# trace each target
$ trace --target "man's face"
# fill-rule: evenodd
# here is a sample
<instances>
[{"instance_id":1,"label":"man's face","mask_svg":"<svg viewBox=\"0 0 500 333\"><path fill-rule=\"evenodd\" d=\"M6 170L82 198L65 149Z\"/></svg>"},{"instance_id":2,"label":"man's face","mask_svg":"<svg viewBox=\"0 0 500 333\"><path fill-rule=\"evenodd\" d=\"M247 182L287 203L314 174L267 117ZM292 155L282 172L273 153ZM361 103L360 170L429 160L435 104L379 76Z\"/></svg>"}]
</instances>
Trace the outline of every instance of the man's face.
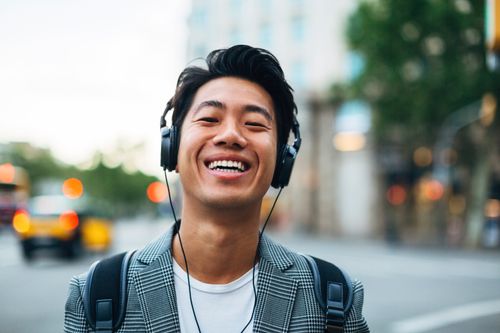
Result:
<instances>
[{"instance_id":1,"label":"man's face","mask_svg":"<svg viewBox=\"0 0 500 333\"><path fill-rule=\"evenodd\" d=\"M261 86L243 79L231 77L224 77L209 81L198 90L182 126L178 160L178 169L186 198L196 200L205 205L220 208L241 207L253 204L259 204L271 184L276 161L277 133L275 114L272 98Z\"/></svg>"}]
</instances>

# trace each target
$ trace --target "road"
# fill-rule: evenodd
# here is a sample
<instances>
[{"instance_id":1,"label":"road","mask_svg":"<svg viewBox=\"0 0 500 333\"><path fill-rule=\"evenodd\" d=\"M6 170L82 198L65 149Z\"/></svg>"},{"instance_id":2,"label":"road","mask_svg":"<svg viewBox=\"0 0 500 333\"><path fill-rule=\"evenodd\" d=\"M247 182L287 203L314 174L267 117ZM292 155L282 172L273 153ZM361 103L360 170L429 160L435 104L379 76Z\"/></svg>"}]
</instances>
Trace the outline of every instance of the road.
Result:
<instances>
[{"instance_id":1,"label":"road","mask_svg":"<svg viewBox=\"0 0 500 333\"><path fill-rule=\"evenodd\" d=\"M365 288L365 303L364 312L373 333L459 333L463 332L500 333L500 253L495 252L431 249L415 249L390 247L378 242L338 240L290 234L271 234L275 238L298 251L315 255L334 262L347 269L351 275L363 281ZM11 233L3 231L0 235L0 333L62 332L63 314L68 282L72 275L85 271L98 256L89 254L72 263L43 252L30 264L23 263L16 240ZM116 243L111 252L117 252L130 248L139 248L168 228L168 223L151 223L135 221L127 223L120 223L115 227Z\"/></svg>"}]
</instances>

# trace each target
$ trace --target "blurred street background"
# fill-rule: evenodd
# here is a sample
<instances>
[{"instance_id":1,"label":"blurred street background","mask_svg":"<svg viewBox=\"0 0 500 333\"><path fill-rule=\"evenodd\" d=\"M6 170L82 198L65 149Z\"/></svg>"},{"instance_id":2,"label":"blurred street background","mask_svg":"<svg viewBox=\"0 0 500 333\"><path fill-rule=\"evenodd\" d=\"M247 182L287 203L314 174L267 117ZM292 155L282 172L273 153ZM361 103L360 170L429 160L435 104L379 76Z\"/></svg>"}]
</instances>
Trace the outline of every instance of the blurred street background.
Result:
<instances>
[{"instance_id":1,"label":"blurred street background","mask_svg":"<svg viewBox=\"0 0 500 333\"><path fill-rule=\"evenodd\" d=\"M413 247L393 247L381 241L371 240L348 240L338 239L333 241L330 237L291 233L271 232L270 235L292 249L333 261L348 270L352 277L362 280L365 288L365 304L364 311L372 332L401 333L416 333L497 332L500 325L500 289L497 284L500 279L500 253ZM34 260L27 264L23 259L19 250L16 237L11 233L2 233L0 237L0 280L2 295L0 306L2 333L61 332L69 279L74 275L85 272L100 255L90 253L72 261L56 256L50 252L39 252ZM110 253L141 247L157 237L172 224L169 220L123 220L115 224L115 243Z\"/></svg>"},{"instance_id":2,"label":"blurred street background","mask_svg":"<svg viewBox=\"0 0 500 333\"><path fill-rule=\"evenodd\" d=\"M303 142L289 187L285 189L272 216L269 233L294 249L336 262L365 283L365 314L373 332L397 333L500 332L500 122L496 106L500 92L500 0L399 1L395 0L190 0L136 2L125 0L71 2L55 0L42 1L0 1L0 74L0 282L0 332L61 332L68 281L74 275L85 271L93 261L115 252L143 246L167 228L172 219L159 159L160 145L159 118L168 99L172 96L178 75L186 65L199 65L209 51L240 43L269 49L278 58L295 93ZM174 206L181 211L181 187L175 174L168 174ZM262 217L268 213L277 192L270 190L263 202Z\"/></svg>"}]
</instances>

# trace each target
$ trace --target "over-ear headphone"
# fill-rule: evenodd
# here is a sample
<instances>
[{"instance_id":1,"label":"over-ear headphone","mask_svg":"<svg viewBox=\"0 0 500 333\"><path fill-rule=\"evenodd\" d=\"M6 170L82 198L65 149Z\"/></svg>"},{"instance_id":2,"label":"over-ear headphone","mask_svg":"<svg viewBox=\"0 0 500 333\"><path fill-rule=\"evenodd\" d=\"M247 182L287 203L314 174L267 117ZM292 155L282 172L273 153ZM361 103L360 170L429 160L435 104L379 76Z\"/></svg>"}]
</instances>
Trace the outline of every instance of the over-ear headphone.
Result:
<instances>
[{"instance_id":1,"label":"over-ear headphone","mask_svg":"<svg viewBox=\"0 0 500 333\"><path fill-rule=\"evenodd\" d=\"M281 188L287 186L289 182L291 175L294 163L301 145L301 139L298 120L294 114L291 128L295 138L292 146L285 144L280 144L280 149L278 150L277 159L275 170L271 184L275 188Z\"/></svg>"},{"instance_id":2,"label":"over-ear headphone","mask_svg":"<svg viewBox=\"0 0 500 333\"><path fill-rule=\"evenodd\" d=\"M295 138L293 143L291 146L287 144L280 144L277 155L277 160L273 177L271 184L274 188L281 188L288 185L291 175L294 163L301 145L301 140L299 124L294 114L291 128ZM161 117L160 123L161 135L161 165L164 170L172 171L176 169L180 137L180 132L177 126L173 125L167 128L165 116L173 107L171 99L167 104L167 105Z\"/></svg>"},{"instance_id":3,"label":"over-ear headphone","mask_svg":"<svg viewBox=\"0 0 500 333\"><path fill-rule=\"evenodd\" d=\"M172 171L175 170L177 163L177 158L179 143L179 134L178 127L174 125L170 127L166 127L166 121L165 117L168 111L172 109L172 99L167 104L167 105L161 117L160 123L161 135L161 165L164 170Z\"/></svg>"}]
</instances>

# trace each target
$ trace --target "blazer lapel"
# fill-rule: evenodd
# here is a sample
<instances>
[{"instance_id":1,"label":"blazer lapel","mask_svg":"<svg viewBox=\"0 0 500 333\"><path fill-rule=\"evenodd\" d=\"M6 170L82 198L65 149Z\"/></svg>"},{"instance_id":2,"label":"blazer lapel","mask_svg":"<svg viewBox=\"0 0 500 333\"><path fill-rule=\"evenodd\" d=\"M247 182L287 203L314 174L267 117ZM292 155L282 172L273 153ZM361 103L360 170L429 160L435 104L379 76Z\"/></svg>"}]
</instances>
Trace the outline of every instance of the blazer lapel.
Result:
<instances>
[{"instance_id":1,"label":"blazer lapel","mask_svg":"<svg viewBox=\"0 0 500 333\"><path fill-rule=\"evenodd\" d=\"M180 329L174 283L171 252L170 246L173 234L173 227L167 233L138 253L137 260L147 266L136 271L133 276L134 283L145 322L147 333L180 333ZM266 333L287 332L292 314L299 282L295 279L289 278L284 272L294 264L292 260L283 248L275 244L264 235L260 247L260 256L257 286L257 301L254 318L254 333Z\"/></svg>"},{"instance_id":2,"label":"blazer lapel","mask_svg":"<svg viewBox=\"0 0 500 333\"><path fill-rule=\"evenodd\" d=\"M279 253L279 248L274 246L269 240L264 238L261 247L261 258L259 264L259 269L257 285L257 302L254 323L254 332L287 332L293 309L296 294L299 282L286 276L284 271L290 267L293 263L285 253Z\"/></svg>"},{"instance_id":3,"label":"blazer lapel","mask_svg":"<svg viewBox=\"0 0 500 333\"><path fill-rule=\"evenodd\" d=\"M170 248L172 232L170 231L158 240L147 247L138 256L138 260L149 265L144 268L136 272L133 278L139 301L145 321L146 331L150 333L171 332L180 332L173 273L171 253Z\"/></svg>"}]
</instances>

